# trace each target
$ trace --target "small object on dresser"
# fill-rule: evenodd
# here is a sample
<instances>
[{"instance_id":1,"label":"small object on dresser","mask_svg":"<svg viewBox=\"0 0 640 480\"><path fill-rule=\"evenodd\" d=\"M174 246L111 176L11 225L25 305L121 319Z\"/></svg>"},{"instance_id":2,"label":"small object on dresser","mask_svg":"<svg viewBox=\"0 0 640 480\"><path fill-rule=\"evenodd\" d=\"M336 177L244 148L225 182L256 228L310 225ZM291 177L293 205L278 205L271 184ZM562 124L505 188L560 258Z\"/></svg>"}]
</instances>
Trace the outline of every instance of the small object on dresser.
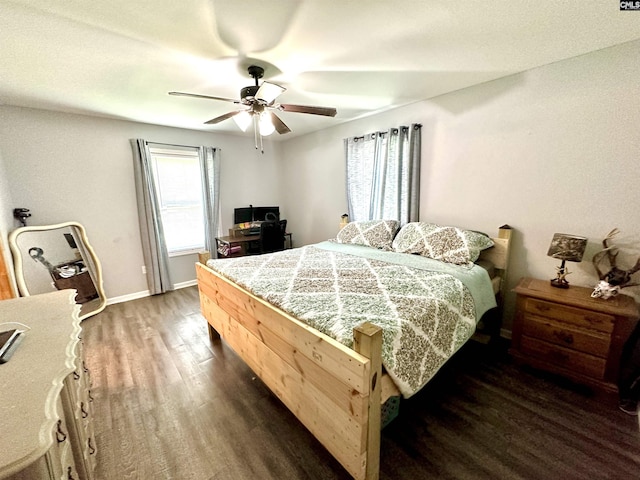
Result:
<instances>
[{"instance_id":1,"label":"small object on dresser","mask_svg":"<svg viewBox=\"0 0 640 480\"><path fill-rule=\"evenodd\" d=\"M10 358L14 352L22 338L22 330L13 329L11 330L0 332L0 363L6 363Z\"/></svg>"},{"instance_id":2,"label":"small object on dresser","mask_svg":"<svg viewBox=\"0 0 640 480\"><path fill-rule=\"evenodd\" d=\"M640 257L634 266L628 270L623 270L617 267L617 257L619 252L617 247L607 243L620 232L615 227L602 241L604 249L597 253L592 257L592 261L598 275L600 281L596 286L591 296L595 298L609 299L616 296L622 288L639 285L639 283L631 283L631 276L640 270ZM600 263L606 254L611 269L606 273L600 270Z\"/></svg>"},{"instance_id":3,"label":"small object on dresser","mask_svg":"<svg viewBox=\"0 0 640 480\"><path fill-rule=\"evenodd\" d=\"M559 233L555 233L552 239L547 255L561 260L561 265L557 269L557 277L550 281L552 286L560 288L569 288L569 283L565 277L570 273L565 265L565 261L581 262L587 243L587 238L585 237Z\"/></svg>"}]
</instances>

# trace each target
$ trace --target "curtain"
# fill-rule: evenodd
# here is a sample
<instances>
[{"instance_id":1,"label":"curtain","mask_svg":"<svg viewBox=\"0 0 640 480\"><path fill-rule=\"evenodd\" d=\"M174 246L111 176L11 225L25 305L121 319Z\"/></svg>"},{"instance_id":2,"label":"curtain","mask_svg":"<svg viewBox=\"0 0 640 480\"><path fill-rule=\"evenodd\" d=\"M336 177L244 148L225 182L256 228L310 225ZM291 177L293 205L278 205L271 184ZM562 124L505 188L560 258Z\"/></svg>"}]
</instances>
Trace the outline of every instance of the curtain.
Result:
<instances>
[{"instance_id":1,"label":"curtain","mask_svg":"<svg viewBox=\"0 0 640 480\"><path fill-rule=\"evenodd\" d=\"M142 139L132 139L131 143L133 152L134 172L140 229L144 259L147 272L147 281L150 293L154 295L173 290L173 286L170 277L167 246L165 242L160 210L157 197L152 162L146 141Z\"/></svg>"},{"instance_id":2,"label":"curtain","mask_svg":"<svg viewBox=\"0 0 640 480\"><path fill-rule=\"evenodd\" d=\"M220 174L220 153L218 149L210 147L200 146L199 153L203 191L203 205L205 232L205 249L213 255L216 251L217 247L215 238L220 236L220 229L219 222L220 214L219 210Z\"/></svg>"},{"instance_id":3,"label":"curtain","mask_svg":"<svg viewBox=\"0 0 640 480\"><path fill-rule=\"evenodd\" d=\"M419 220L421 142L421 124L412 124L411 127L402 126L383 132L376 132L359 137L345 138L347 192L348 212L351 221L357 221L379 219L389 219L398 220L402 224Z\"/></svg>"}]
</instances>

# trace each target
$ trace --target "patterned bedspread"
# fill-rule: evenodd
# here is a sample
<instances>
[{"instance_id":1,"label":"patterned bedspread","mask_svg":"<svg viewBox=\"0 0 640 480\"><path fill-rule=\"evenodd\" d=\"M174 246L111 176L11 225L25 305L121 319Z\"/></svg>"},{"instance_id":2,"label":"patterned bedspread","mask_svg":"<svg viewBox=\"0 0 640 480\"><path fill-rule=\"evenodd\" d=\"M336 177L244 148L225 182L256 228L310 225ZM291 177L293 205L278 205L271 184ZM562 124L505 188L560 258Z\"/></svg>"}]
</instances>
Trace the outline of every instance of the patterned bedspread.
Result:
<instances>
[{"instance_id":1,"label":"patterned bedspread","mask_svg":"<svg viewBox=\"0 0 640 480\"><path fill-rule=\"evenodd\" d=\"M327 335L350 347L353 342L352 329L366 320L383 328L382 360L385 367L405 398L419 391L438 370L473 334L477 320L473 296L462 281L449 273L427 270L420 265L412 265L427 259L413 255L374 251L371 259L366 252L374 249L364 247L354 255L353 248L344 254L337 243L326 249L319 244L270 254L208 261L208 266L257 295ZM487 273L478 267L478 275L484 275L491 301L495 302ZM379 258L387 254L392 261L394 256L411 257L399 264Z\"/></svg>"}]
</instances>

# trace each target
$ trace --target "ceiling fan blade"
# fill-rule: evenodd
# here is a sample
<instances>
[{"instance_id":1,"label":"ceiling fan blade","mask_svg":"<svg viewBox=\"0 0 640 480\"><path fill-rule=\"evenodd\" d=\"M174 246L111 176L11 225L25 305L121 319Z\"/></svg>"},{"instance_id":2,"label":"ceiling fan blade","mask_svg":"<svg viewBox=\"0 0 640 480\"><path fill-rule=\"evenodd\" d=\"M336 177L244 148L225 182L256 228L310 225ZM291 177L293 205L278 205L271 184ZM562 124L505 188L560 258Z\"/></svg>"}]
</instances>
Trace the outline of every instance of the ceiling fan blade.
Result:
<instances>
[{"instance_id":1,"label":"ceiling fan blade","mask_svg":"<svg viewBox=\"0 0 640 480\"><path fill-rule=\"evenodd\" d=\"M233 117L238 114L247 110L239 110L235 111L229 112L225 114L214 118L203 123L208 124L216 124Z\"/></svg>"},{"instance_id":2,"label":"ceiling fan blade","mask_svg":"<svg viewBox=\"0 0 640 480\"><path fill-rule=\"evenodd\" d=\"M169 95L190 97L206 99L225 101L234 103L238 104L241 103L237 100L222 97L210 96L206 95L196 94L181 92L168 92Z\"/></svg>"},{"instance_id":3,"label":"ceiling fan blade","mask_svg":"<svg viewBox=\"0 0 640 480\"><path fill-rule=\"evenodd\" d=\"M283 87L266 81L264 81L255 94L255 98L263 101L268 104L270 104L275 101L275 99L287 89Z\"/></svg>"},{"instance_id":4,"label":"ceiling fan blade","mask_svg":"<svg viewBox=\"0 0 640 480\"><path fill-rule=\"evenodd\" d=\"M273 112L269 112L272 122L278 134L285 134L291 132L290 128L274 113Z\"/></svg>"},{"instance_id":5,"label":"ceiling fan blade","mask_svg":"<svg viewBox=\"0 0 640 480\"><path fill-rule=\"evenodd\" d=\"M334 117L337 114L337 110L334 108L325 107L309 106L286 104L280 104L279 109L286 112L304 113L318 115Z\"/></svg>"}]
</instances>

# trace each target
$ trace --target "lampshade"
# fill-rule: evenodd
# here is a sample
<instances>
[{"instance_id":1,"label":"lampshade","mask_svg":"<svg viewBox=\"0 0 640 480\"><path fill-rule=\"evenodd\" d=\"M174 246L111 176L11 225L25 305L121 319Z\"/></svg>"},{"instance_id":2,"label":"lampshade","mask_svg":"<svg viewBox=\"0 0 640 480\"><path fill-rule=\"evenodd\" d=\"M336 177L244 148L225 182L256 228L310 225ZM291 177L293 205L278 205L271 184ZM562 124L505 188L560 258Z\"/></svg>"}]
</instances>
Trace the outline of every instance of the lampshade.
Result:
<instances>
[{"instance_id":1,"label":"lampshade","mask_svg":"<svg viewBox=\"0 0 640 480\"><path fill-rule=\"evenodd\" d=\"M261 136L268 136L275 132L275 128L268 113L269 112L264 112L260 114L259 123L259 131Z\"/></svg>"},{"instance_id":2,"label":"lampshade","mask_svg":"<svg viewBox=\"0 0 640 480\"><path fill-rule=\"evenodd\" d=\"M246 111L242 111L232 117L237 125L244 133L252 122L251 115Z\"/></svg>"},{"instance_id":3,"label":"lampshade","mask_svg":"<svg viewBox=\"0 0 640 480\"><path fill-rule=\"evenodd\" d=\"M581 262L587 243L587 238L568 234L559 233L555 233L552 239L547 255L564 261Z\"/></svg>"}]
</instances>

